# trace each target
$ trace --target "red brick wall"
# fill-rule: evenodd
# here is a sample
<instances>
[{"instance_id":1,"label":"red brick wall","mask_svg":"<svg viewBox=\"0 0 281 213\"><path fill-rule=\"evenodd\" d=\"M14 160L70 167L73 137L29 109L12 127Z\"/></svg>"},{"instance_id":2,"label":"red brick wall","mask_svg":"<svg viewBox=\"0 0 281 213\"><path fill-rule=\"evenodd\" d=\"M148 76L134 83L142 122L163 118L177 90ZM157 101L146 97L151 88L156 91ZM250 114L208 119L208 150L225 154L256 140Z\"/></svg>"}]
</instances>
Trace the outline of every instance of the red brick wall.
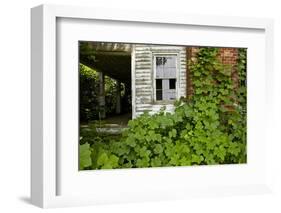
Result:
<instances>
[{"instance_id":1,"label":"red brick wall","mask_svg":"<svg viewBox=\"0 0 281 213\"><path fill-rule=\"evenodd\" d=\"M226 65L230 65L232 70L232 78L234 83L234 87L237 88L238 86L238 75L236 66L238 58L238 49L236 48L219 48L218 58L222 63ZM188 47L187 49L186 47L187 55L187 60L197 61L196 60L196 54L198 53L199 49L199 47ZM193 87L191 79L191 75L187 65L187 97L193 96L192 95L194 90Z\"/></svg>"},{"instance_id":2,"label":"red brick wall","mask_svg":"<svg viewBox=\"0 0 281 213\"><path fill-rule=\"evenodd\" d=\"M238 86L238 74L236 64L237 66L238 54L238 49L236 48L220 48L219 51L219 58L223 64L230 65L232 66L232 77L234 84L234 88L237 88Z\"/></svg>"}]
</instances>

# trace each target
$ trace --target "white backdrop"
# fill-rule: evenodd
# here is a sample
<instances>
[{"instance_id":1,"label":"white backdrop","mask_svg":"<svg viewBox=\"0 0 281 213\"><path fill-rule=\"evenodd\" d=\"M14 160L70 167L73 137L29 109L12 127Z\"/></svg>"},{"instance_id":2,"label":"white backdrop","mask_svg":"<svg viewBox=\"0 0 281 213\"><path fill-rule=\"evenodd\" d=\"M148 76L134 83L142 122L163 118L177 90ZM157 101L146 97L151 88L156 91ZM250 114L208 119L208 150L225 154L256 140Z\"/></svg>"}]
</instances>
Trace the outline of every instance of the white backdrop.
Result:
<instances>
[{"instance_id":1,"label":"white backdrop","mask_svg":"<svg viewBox=\"0 0 281 213\"><path fill-rule=\"evenodd\" d=\"M126 0L82 0L78 2L73 0L40 1L36 0L10 0L1 2L0 12L1 40L0 50L1 56L1 75L0 80L1 102L0 106L1 134L0 163L1 167L0 184L0 212L36 212L41 210L29 204L30 152L30 41L30 8L42 3L71 4L78 4L82 6L93 6L132 9L161 11L184 12L195 14L208 14L257 17L267 17L275 19L275 88L274 92L275 102L275 130L276 134L272 135L274 163L271 168L275 168L275 183L274 194L270 195L212 198L199 198L181 201L129 204L86 207L66 209L70 212L134 212L183 212L187 211L194 212L256 212L281 212L281 170L280 166L281 158L281 140L279 134L281 127L279 123L281 119L281 99L281 71L281 62L280 58L281 52L277 47L281 47L281 18L280 7L277 0L248 1L244 0L227 1L223 0L198 0L194 1L180 0L167 1L163 0L144 0L138 1ZM47 210L58 213L64 209Z\"/></svg>"}]
</instances>

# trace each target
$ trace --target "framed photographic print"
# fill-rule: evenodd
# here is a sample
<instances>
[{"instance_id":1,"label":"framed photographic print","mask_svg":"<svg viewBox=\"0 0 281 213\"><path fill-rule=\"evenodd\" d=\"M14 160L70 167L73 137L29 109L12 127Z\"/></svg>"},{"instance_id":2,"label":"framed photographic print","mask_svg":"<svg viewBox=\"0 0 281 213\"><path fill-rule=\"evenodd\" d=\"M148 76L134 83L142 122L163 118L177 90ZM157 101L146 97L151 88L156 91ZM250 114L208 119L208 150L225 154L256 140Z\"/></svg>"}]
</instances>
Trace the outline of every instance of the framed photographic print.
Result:
<instances>
[{"instance_id":1,"label":"framed photographic print","mask_svg":"<svg viewBox=\"0 0 281 213\"><path fill-rule=\"evenodd\" d=\"M270 192L270 161L268 157L269 137L272 114L268 113L272 106L271 92L273 74L272 61L273 49L272 33L273 27L272 20L266 19L206 16L198 16L183 14L167 14L132 11L118 11L89 8L43 5L32 9L32 128L31 197L34 204L43 207L86 205L104 203L131 202L185 198L195 196L236 195Z\"/></svg>"}]
</instances>

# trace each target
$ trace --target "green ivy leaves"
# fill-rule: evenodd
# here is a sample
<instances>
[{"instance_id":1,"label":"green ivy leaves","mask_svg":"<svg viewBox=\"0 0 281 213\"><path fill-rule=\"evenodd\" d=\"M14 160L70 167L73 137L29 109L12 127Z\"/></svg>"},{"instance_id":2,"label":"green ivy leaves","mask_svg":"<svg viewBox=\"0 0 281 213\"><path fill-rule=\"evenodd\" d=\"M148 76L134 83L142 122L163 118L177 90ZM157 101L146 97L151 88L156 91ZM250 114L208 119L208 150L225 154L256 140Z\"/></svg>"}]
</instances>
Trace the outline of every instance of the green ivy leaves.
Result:
<instances>
[{"instance_id":1,"label":"green ivy leaves","mask_svg":"<svg viewBox=\"0 0 281 213\"><path fill-rule=\"evenodd\" d=\"M97 166L102 169L110 169L117 168L118 166L118 162L119 158L116 156L112 154L108 155L104 152L101 154L100 154L97 160Z\"/></svg>"},{"instance_id":2,"label":"green ivy leaves","mask_svg":"<svg viewBox=\"0 0 281 213\"><path fill-rule=\"evenodd\" d=\"M156 154L160 154L163 153L163 149L164 150L162 145L160 144L156 144L154 149L154 153Z\"/></svg>"},{"instance_id":3,"label":"green ivy leaves","mask_svg":"<svg viewBox=\"0 0 281 213\"><path fill-rule=\"evenodd\" d=\"M86 144L80 145L79 152L79 169L82 170L86 168L91 166L92 164L91 156L91 152L90 145L88 143L84 143Z\"/></svg>"},{"instance_id":4,"label":"green ivy leaves","mask_svg":"<svg viewBox=\"0 0 281 213\"><path fill-rule=\"evenodd\" d=\"M175 138L177 135L177 130L175 129L171 129L173 130L169 131L169 134L168 134L170 138Z\"/></svg>"}]
</instances>

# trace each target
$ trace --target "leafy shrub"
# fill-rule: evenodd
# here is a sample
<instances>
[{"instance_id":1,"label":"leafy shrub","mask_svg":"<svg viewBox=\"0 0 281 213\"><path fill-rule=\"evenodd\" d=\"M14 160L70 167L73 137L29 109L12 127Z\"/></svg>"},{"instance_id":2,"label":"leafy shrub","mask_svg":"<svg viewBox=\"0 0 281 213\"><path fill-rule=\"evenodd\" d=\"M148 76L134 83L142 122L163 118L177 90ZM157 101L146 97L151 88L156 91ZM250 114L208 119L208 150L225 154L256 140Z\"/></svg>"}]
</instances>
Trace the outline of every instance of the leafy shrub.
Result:
<instances>
[{"instance_id":1,"label":"leafy shrub","mask_svg":"<svg viewBox=\"0 0 281 213\"><path fill-rule=\"evenodd\" d=\"M96 71L89 68L81 64L80 65L79 80L80 80L79 84L80 88L79 92L81 93L79 94L80 100L80 120L83 121L87 121L95 119L98 119L98 111L99 111L98 107L98 103L97 99L98 95L97 93L98 89L98 76Z\"/></svg>"},{"instance_id":2,"label":"leafy shrub","mask_svg":"<svg viewBox=\"0 0 281 213\"><path fill-rule=\"evenodd\" d=\"M88 147L87 157L88 161L79 168L101 169L118 168L130 168L174 166L246 163L246 157L246 54L245 50L239 50L239 58L237 68L239 79L239 87L235 89L231 74L231 67L221 64L217 58L218 52L218 48L200 48L196 61L190 61L189 66L194 86L194 93L192 97L188 99L183 99L175 103L175 109L174 113L167 113L163 108L159 113L152 115L145 113L137 118L129 122L128 127L118 139L103 139L92 142L90 147L87 142L80 146ZM91 157L91 167L88 163Z\"/></svg>"},{"instance_id":3,"label":"leafy shrub","mask_svg":"<svg viewBox=\"0 0 281 213\"><path fill-rule=\"evenodd\" d=\"M91 149L89 144L87 143L80 145L79 150L79 169L82 170L92 165L91 153L92 149Z\"/></svg>"}]
</instances>

